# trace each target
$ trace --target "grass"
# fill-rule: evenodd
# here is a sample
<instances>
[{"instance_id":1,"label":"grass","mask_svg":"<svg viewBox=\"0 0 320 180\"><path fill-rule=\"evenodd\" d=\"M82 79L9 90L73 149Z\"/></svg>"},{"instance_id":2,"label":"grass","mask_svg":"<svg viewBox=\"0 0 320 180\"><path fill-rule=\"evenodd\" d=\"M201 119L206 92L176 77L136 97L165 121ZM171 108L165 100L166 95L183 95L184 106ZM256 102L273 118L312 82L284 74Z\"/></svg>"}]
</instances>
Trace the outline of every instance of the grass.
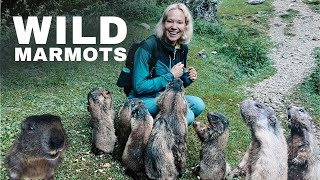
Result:
<instances>
[{"instance_id":1,"label":"grass","mask_svg":"<svg viewBox=\"0 0 320 180\"><path fill-rule=\"evenodd\" d=\"M283 14L279 16L287 23L285 28L284 29L284 34L287 36L295 36L295 35L292 31L293 25L293 21L295 17L299 14L299 11L293 9L289 9Z\"/></svg>"},{"instance_id":2,"label":"grass","mask_svg":"<svg viewBox=\"0 0 320 180\"><path fill-rule=\"evenodd\" d=\"M251 5L247 3L246 2L246 1L223 0L222 2L221 0L221 6L217 14L221 21L227 25L225 26L229 26L232 27L241 25L242 26L252 27L256 28L259 32L266 33L269 27L269 17L271 16L272 12L273 11L271 7L272 1L268 0L261 4L257 5Z\"/></svg>"},{"instance_id":3,"label":"grass","mask_svg":"<svg viewBox=\"0 0 320 180\"><path fill-rule=\"evenodd\" d=\"M303 2L307 4L308 4L308 5L311 9L313 11L317 13L320 13L320 0L304 0Z\"/></svg>"},{"instance_id":4,"label":"grass","mask_svg":"<svg viewBox=\"0 0 320 180\"><path fill-rule=\"evenodd\" d=\"M120 163L114 160L111 155L95 156L90 152L91 146L91 129L89 124L90 116L86 109L86 95L94 87L100 86L110 89L113 93L113 102L114 108L117 112L121 105L125 102L126 98L122 90L114 84L124 63L114 61L110 58L108 62L103 62L101 58L93 62L39 62L33 63L13 62L12 55L5 59L2 54L1 65L1 123L0 136L1 140L0 155L1 166L0 171L0 179L7 179L2 160L20 129L20 123L25 117L36 114L50 113L61 116L69 139L69 145L65 155L65 159L55 174L57 179L84 179L88 178L101 179L129 179L124 174ZM204 22L198 22L201 29L195 30L195 35L189 47L189 57L188 66L194 66L197 70L199 79L187 89L186 94L196 95L202 98L206 105L206 109L196 121L206 121L206 112L217 111L226 115L230 122L230 133L228 145L226 151L228 162L234 167L238 164L250 141L250 135L240 116L237 104L246 98L242 88L245 83L253 83L272 74L273 72L269 62L264 56L269 47L265 35L268 28L268 19L271 14L271 1L266 1L263 5L249 6L241 0L224 0L221 5L221 9L218 14L220 20L219 24L212 24ZM187 170L182 179L195 179L190 169L199 163L199 155L200 143L193 129L189 126L188 143ZM134 41L147 37L152 31L145 31L136 25L142 22L133 20L133 16L128 16L128 38L122 46L127 47ZM105 6L94 5L94 6L78 13L88 17L96 17L109 12L104 12ZM261 63L247 69L248 64L245 60L253 62L261 57ZM121 7L129 11L138 11L137 4L131 6ZM196 53L205 48L207 58L201 58ZM142 19L152 25L156 24L158 17L153 19ZM263 43L254 44L257 40ZM6 42L10 43L10 36ZM146 13L150 13L150 7ZM139 14L140 17L147 14Z\"/></svg>"},{"instance_id":5,"label":"grass","mask_svg":"<svg viewBox=\"0 0 320 180\"><path fill-rule=\"evenodd\" d=\"M301 106L304 106L308 112L310 112L313 117L313 121L319 128L320 124L320 108L319 104L320 100L320 47L314 49L314 54L316 61L316 66L310 76L304 80L304 82L298 86L295 90L295 93L289 98L293 100L292 101Z\"/></svg>"}]
</instances>

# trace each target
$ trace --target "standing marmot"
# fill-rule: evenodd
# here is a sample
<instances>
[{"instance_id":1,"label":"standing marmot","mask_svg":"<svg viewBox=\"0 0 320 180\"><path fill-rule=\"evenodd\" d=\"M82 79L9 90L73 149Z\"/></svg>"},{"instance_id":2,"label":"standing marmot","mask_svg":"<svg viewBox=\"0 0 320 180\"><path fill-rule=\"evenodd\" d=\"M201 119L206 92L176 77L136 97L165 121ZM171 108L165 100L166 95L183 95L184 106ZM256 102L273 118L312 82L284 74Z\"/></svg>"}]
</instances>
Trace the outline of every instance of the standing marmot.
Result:
<instances>
[{"instance_id":1,"label":"standing marmot","mask_svg":"<svg viewBox=\"0 0 320 180\"><path fill-rule=\"evenodd\" d=\"M131 126L131 132L125 147L122 157L122 162L125 168L130 171L138 172L142 172L144 169L144 162L145 150L153 125L153 119L152 117L146 108L142 105L138 106L137 106L132 109L132 117L130 122Z\"/></svg>"},{"instance_id":2,"label":"standing marmot","mask_svg":"<svg viewBox=\"0 0 320 180\"><path fill-rule=\"evenodd\" d=\"M165 119L160 118L156 119L153 128L147 145L145 161L145 168L147 176L151 179L155 179L159 180L161 179L168 180L172 180L177 179L178 173L175 166L174 157L172 150L174 143L174 136L172 130Z\"/></svg>"},{"instance_id":3,"label":"standing marmot","mask_svg":"<svg viewBox=\"0 0 320 180\"><path fill-rule=\"evenodd\" d=\"M48 115L33 116L27 117L22 123L21 128L21 132L16 139L4 160L4 164L8 171L10 179L35 178L54 179L54 172L62 160L62 155L67 143L67 137L64 129L61 123L60 117L47 114Z\"/></svg>"},{"instance_id":4,"label":"standing marmot","mask_svg":"<svg viewBox=\"0 0 320 180\"><path fill-rule=\"evenodd\" d=\"M270 108L263 104L259 102L251 100L246 100L241 103L240 107L240 111L243 118L248 127L251 132L252 138L251 144L237 170L234 170L234 172L238 171L245 172L246 176L246 179L263 180L286 180L287 178L288 167L287 164L287 144L278 120L275 115L274 111Z\"/></svg>"},{"instance_id":5,"label":"standing marmot","mask_svg":"<svg viewBox=\"0 0 320 180\"><path fill-rule=\"evenodd\" d=\"M186 158L187 148L187 123L186 119L187 107L187 103L184 96L184 90L182 81L179 79L175 79L171 82L167 84L165 91L158 97L157 104L159 111L156 120L161 119L165 120L168 127L168 134L171 135L174 140L174 145L171 147L174 158L175 169L181 177ZM155 179L163 179L162 173L165 174L173 174L166 172L159 173L156 175L151 173L154 172L157 172L168 168L163 167L165 164L161 165L162 161L157 161L151 156L160 156L164 150L160 148L150 148L152 147L156 147L153 141L148 142L146 161L151 162L146 164L147 167L146 168L147 173L150 179L151 177L158 177ZM162 167L163 168L159 169L152 169L152 167L158 168ZM161 158L167 159L167 157L163 157ZM175 170L170 170L171 172ZM147 171L152 170L151 172Z\"/></svg>"},{"instance_id":6,"label":"standing marmot","mask_svg":"<svg viewBox=\"0 0 320 180\"><path fill-rule=\"evenodd\" d=\"M320 180L320 164L318 154L319 156L319 150L317 144L316 138L313 134L312 125L312 119L309 114L305 111L303 107L289 106L288 109L288 126L291 130L291 133L288 139L288 180Z\"/></svg>"},{"instance_id":7,"label":"standing marmot","mask_svg":"<svg viewBox=\"0 0 320 180\"><path fill-rule=\"evenodd\" d=\"M184 166L186 161L187 147L187 122L186 117L188 106L187 102L184 96L185 91L182 80L178 79L174 79L172 82L168 83L165 90L159 97L157 101L159 112L156 118L161 118L166 119L167 123L172 129L173 135L174 133L175 144L173 148L173 152L175 160L175 164L180 177L182 175Z\"/></svg>"},{"instance_id":8,"label":"standing marmot","mask_svg":"<svg viewBox=\"0 0 320 180\"><path fill-rule=\"evenodd\" d=\"M124 105L120 108L118 116L119 118L117 132L118 140L117 155L120 160L121 158L124 150L129 136L131 132L131 119L133 115L133 109L138 107L144 105L143 101L137 98L132 98L134 99L130 99L124 103Z\"/></svg>"},{"instance_id":9,"label":"standing marmot","mask_svg":"<svg viewBox=\"0 0 320 180\"><path fill-rule=\"evenodd\" d=\"M207 113L208 122L209 120L209 125L205 125L204 123L200 122L193 122L193 126L198 136L201 141L200 164L199 175L201 179L206 180L220 180L225 178L226 174L227 164L225 159L224 150L227 144L228 138L228 122L227 118L223 115L215 112Z\"/></svg>"},{"instance_id":10,"label":"standing marmot","mask_svg":"<svg viewBox=\"0 0 320 180\"><path fill-rule=\"evenodd\" d=\"M112 107L112 92L99 87L100 88L95 88L89 92L87 97L88 103L88 110L91 114L93 126L93 133L92 152L96 154L109 153L113 152L114 147L116 142L114 123L115 113Z\"/></svg>"}]
</instances>

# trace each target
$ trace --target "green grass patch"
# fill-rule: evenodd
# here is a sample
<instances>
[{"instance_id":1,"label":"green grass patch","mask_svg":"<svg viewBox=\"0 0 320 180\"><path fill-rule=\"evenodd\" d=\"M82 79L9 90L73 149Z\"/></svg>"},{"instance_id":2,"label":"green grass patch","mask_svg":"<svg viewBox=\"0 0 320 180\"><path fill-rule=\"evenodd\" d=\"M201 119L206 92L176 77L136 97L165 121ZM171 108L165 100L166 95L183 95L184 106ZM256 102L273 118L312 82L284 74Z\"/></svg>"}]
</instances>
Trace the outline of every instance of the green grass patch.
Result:
<instances>
[{"instance_id":1,"label":"green grass patch","mask_svg":"<svg viewBox=\"0 0 320 180\"><path fill-rule=\"evenodd\" d=\"M290 98L292 99L301 105L305 106L306 110L312 114L314 123L318 126L320 126L320 108L319 104L320 100L320 46L319 48L315 48L314 52L314 56L316 61L316 66L311 75L307 78L305 80L295 91L294 95Z\"/></svg>"},{"instance_id":2,"label":"green grass patch","mask_svg":"<svg viewBox=\"0 0 320 180\"><path fill-rule=\"evenodd\" d=\"M265 34L267 34L267 30L269 29L269 18L271 15L273 10L272 9L272 2L271 0L267 0L263 3L258 5L251 5L242 0L222 0L220 8L217 13L219 20L226 24L226 26L231 27L242 25L241 26L253 27L257 29L261 32Z\"/></svg>"},{"instance_id":3,"label":"green grass patch","mask_svg":"<svg viewBox=\"0 0 320 180\"><path fill-rule=\"evenodd\" d=\"M299 14L299 11L293 9L289 9L283 14L279 16L286 22L286 27L284 29L284 35L289 36L295 36L295 35L292 31L293 25L293 21L295 17Z\"/></svg>"},{"instance_id":4,"label":"green grass patch","mask_svg":"<svg viewBox=\"0 0 320 180\"><path fill-rule=\"evenodd\" d=\"M307 4L311 9L312 10L317 13L320 13L320 0L304 0L303 2Z\"/></svg>"}]
</instances>

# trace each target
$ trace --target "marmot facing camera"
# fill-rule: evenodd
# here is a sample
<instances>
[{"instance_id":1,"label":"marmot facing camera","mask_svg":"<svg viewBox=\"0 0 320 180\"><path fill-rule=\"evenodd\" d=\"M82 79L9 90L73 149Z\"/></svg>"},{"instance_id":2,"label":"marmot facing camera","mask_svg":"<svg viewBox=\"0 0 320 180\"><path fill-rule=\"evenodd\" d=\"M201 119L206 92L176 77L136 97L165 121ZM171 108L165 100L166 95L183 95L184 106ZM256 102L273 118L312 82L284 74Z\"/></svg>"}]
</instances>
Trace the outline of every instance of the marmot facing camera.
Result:
<instances>
[{"instance_id":1,"label":"marmot facing camera","mask_svg":"<svg viewBox=\"0 0 320 180\"><path fill-rule=\"evenodd\" d=\"M99 87L100 88L95 88L89 92L87 97L88 103L88 110L90 113L92 118L91 122L93 123L92 138L93 138L92 147L92 152L95 154L109 153L113 152L114 147L117 139L115 135L115 131L114 124L115 113L112 106L112 92L103 88Z\"/></svg>"},{"instance_id":2,"label":"marmot facing camera","mask_svg":"<svg viewBox=\"0 0 320 180\"><path fill-rule=\"evenodd\" d=\"M312 118L308 113L303 107L289 106L288 109L288 126L291 132L288 139L288 179L297 180L320 180L320 172L319 151L316 138L313 133L312 124Z\"/></svg>"},{"instance_id":3,"label":"marmot facing camera","mask_svg":"<svg viewBox=\"0 0 320 180\"><path fill-rule=\"evenodd\" d=\"M252 139L250 146L243 158L238 170L234 170L234 172L245 172L246 176L246 179L283 180L287 179L288 166L287 165L287 144L281 128L280 123L276 117L275 112L269 107L268 107L262 103L252 100L244 100L240 105L240 112L243 119L250 131L251 131Z\"/></svg>"},{"instance_id":4,"label":"marmot facing camera","mask_svg":"<svg viewBox=\"0 0 320 180\"><path fill-rule=\"evenodd\" d=\"M134 109L138 107L138 106L142 106L144 105L143 101L137 98L131 98L133 99L128 99L120 109L119 111L118 118L119 116L118 123L118 127L116 131L117 131L118 142L117 153L118 159L122 159L122 155L126 145L129 136L131 132L131 119L135 113L132 113Z\"/></svg>"},{"instance_id":5,"label":"marmot facing camera","mask_svg":"<svg viewBox=\"0 0 320 180\"><path fill-rule=\"evenodd\" d=\"M128 170L136 172L140 172L144 170L144 162L145 150L153 125L153 119L148 110L142 105L139 106L137 106L132 109L132 117L130 121L131 127L131 131L122 156L122 162L125 168Z\"/></svg>"},{"instance_id":6,"label":"marmot facing camera","mask_svg":"<svg viewBox=\"0 0 320 180\"><path fill-rule=\"evenodd\" d=\"M16 139L13 144L11 148L7 154L4 160L4 164L8 171L9 177L11 179L33 178L54 179L54 170L58 167L62 160L62 155L65 149L67 142L67 137L64 129L61 123L60 117L48 114L44 115L32 116L26 118L22 123L21 128L21 132Z\"/></svg>"},{"instance_id":7,"label":"marmot facing camera","mask_svg":"<svg viewBox=\"0 0 320 180\"><path fill-rule=\"evenodd\" d=\"M201 122L194 122L193 126L201 142L200 161L199 171L198 173L201 179L206 180L219 180L224 179L226 175L227 165L225 158L224 151L228 141L228 126L229 124L227 118L222 114L215 112L207 113L207 117L210 124L206 125Z\"/></svg>"},{"instance_id":8,"label":"marmot facing camera","mask_svg":"<svg viewBox=\"0 0 320 180\"><path fill-rule=\"evenodd\" d=\"M157 101L159 112L156 117L159 118L165 119L172 130L174 136L175 144L173 148L173 152L175 160L175 164L180 177L182 174L186 159L187 149L187 121L186 117L188 108L187 102L184 96L185 91L182 80L178 79L174 79L172 82L168 83L165 90L159 97Z\"/></svg>"}]
</instances>

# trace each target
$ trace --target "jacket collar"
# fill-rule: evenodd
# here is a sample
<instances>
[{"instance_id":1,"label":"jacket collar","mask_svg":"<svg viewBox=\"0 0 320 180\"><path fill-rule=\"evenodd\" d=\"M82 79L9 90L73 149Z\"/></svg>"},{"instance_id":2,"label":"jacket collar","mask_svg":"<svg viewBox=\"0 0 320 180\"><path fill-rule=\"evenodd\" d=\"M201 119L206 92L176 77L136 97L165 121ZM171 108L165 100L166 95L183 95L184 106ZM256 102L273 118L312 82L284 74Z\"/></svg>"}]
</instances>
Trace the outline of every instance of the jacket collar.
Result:
<instances>
[{"instance_id":1,"label":"jacket collar","mask_svg":"<svg viewBox=\"0 0 320 180\"><path fill-rule=\"evenodd\" d=\"M174 52L175 52L176 49L180 49L180 44L178 44L175 46L173 46L165 42L164 38L161 38L160 42L163 48L164 47L167 51Z\"/></svg>"}]
</instances>

